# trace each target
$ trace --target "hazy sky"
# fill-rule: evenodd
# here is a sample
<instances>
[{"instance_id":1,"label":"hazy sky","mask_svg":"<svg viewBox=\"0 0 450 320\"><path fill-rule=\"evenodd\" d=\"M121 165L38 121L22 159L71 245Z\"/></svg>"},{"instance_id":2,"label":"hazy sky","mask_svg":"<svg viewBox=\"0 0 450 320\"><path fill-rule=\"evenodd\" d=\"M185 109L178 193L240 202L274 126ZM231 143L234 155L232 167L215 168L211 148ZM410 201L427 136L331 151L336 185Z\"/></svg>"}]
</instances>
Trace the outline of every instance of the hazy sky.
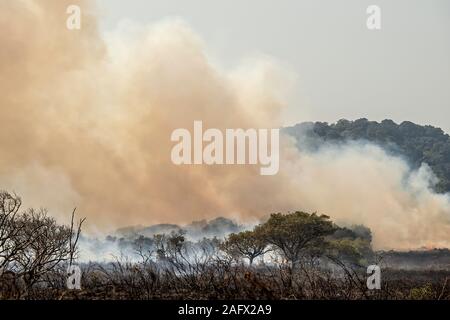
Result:
<instances>
[{"instance_id":1,"label":"hazy sky","mask_svg":"<svg viewBox=\"0 0 450 320\"><path fill-rule=\"evenodd\" d=\"M150 24L168 17L181 17L205 41L209 53L225 66L233 67L243 59L262 53L273 57L295 73L297 77L294 96L284 117L286 124L307 120L316 120L333 122L341 118L355 119L365 117L371 120L393 119L399 122L406 120L439 126L450 133L450 0L388 0L383 1L347 0L240 0L153 0L98 0L100 9L102 31L111 31L123 19L128 19L140 24ZM366 28L366 9L371 3L381 7L381 31L371 31Z\"/></svg>"}]
</instances>

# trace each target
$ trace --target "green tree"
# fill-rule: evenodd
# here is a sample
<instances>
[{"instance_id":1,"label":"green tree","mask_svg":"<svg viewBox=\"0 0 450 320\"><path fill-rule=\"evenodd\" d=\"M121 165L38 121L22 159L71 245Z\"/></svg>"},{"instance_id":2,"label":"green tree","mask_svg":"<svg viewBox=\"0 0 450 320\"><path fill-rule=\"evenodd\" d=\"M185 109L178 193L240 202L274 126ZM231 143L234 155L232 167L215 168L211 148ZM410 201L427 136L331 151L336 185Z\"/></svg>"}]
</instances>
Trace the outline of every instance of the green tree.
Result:
<instances>
[{"instance_id":1,"label":"green tree","mask_svg":"<svg viewBox=\"0 0 450 320\"><path fill-rule=\"evenodd\" d=\"M251 266L255 258L264 254L268 251L267 248L267 242L257 233L253 231L242 231L244 232L230 234L226 240L221 246L223 250L232 256L242 256L248 259Z\"/></svg>"},{"instance_id":2,"label":"green tree","mask_svg":"<svg viewBox=\"0 0 450 320\"><path fill-rule=\"evenodd\" d=\"M353 239L347 238L337 239L329 240L326 253L327 258L328 258L336 264L341 266L348 265L351 267L358 267L362 266L367 265L367 259L372 257L373 253L370 244L367 240L360 238Z\"/></svg>"},{"instance_id":3,"label":"green tree","mask_svg":"<svg viewBox=\"0 0 450 320\"><path fill-rule=\"evenodd\" d=\"M290 263L293 270L296 270L302 258L312 251L316 252L325 250L327 243L325 237L334 233L336 228L327 215L318 215L315 213L310 214L305 212L297 211L289 214L276 213L271 215L267 222L256 227L255 232L265 239L270 244L277 248Z\"/></svg>"},{"instance_id":4,"label":"green tree","mask_svg":"<svg viewBox=\"0 0 450 320\"><path fill-rule=\"evenodd\" d=\"M368 261L374 258L374 254L371 247L371 243L372 237L370 229L362 225L351 226L351 229L344 227L337 227L337 230L331 235L327 237L328 244L326 256L330 259L335 262L339 261L339 264L349 263L352 266L359 266L366 265Z\"/></svg>"}]
</instances>

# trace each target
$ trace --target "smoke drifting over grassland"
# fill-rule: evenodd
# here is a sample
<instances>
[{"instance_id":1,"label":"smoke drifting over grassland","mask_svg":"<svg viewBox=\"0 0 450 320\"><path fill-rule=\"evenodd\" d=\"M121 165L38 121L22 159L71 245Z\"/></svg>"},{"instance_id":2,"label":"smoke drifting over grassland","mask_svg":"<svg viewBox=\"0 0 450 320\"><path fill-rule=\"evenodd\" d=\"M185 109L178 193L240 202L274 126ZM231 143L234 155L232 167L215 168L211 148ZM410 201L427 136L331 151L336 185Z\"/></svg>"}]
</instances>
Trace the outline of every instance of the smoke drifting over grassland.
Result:
<instances>
[{"instance_id":1,"label":"smoke drifting over grassland","mask_svg":"<svg viewBox=\"0 0 450 320\"><path fill-rule=\"evenodd\" d=\"M366 145L350 145L340 148L326 148L317 153L300 153L287 137L283 137L279 173L275 176L259 176L259 166L174 166L170 160L170 133L177 128L191 128L194 120L202 120L205 126L216 128L274 128L280 126L279 116L292 75L281 70L269 59L257 59L228 72L212 64L205 53L202 41L181 21L167 21L145 28L124 25L104 37L99 34L91 1L41 0L6 1L0 2L0 108L1 114L0 137L0 187L22 194L26 205L48 206L52 214L64 219L75 205L87 217L89 228L109 229L118 226L164 222L182 223L205 218L224 216L247 220L256 219L271 212L301 209L324 213L339 221L365 224L373 230L375 246L380 247L403 248L427 245L450 246L450 208L448 196L434 194L429 188L431 175L425 168L413 173L402 160L390 157L379 148ZM66 29L66 7L71 4L79 5L83 11L82 29L76 32Z\"/></svg>"}]
</instances>

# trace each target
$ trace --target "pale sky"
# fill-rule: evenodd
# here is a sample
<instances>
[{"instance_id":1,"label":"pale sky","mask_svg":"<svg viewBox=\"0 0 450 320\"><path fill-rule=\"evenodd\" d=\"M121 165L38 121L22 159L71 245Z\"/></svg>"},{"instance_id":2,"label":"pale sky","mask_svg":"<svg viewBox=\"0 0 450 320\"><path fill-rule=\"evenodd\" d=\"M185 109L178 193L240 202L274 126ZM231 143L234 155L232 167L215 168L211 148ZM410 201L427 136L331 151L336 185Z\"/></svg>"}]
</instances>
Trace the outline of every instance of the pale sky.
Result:
<instances>
[{"instance_id":1,"label":"pale sky","mask_svg":"<svg viewBox=\"0 0 450 320\"><path fill-rule=\"evenodd\" d=\"M450 132L450 1L445 0L232 0L98 0L101 18L101 30L106 31L111 30L124 18L140 24L151 24L168 17L180 17L204 40L210 53L226 66L234 66L244 58L261 53L273 57L294 72L298 79L295 85L295 95L284 116L286 125L306 120L334 122L341 118L354 119L364 117L370 120L379 120L390 118L398 122L408 120L421 124L432 124ZM366 8L373 4L381 7L381 30L371 31L366 28Z\"/></svg>"}]
</instances>

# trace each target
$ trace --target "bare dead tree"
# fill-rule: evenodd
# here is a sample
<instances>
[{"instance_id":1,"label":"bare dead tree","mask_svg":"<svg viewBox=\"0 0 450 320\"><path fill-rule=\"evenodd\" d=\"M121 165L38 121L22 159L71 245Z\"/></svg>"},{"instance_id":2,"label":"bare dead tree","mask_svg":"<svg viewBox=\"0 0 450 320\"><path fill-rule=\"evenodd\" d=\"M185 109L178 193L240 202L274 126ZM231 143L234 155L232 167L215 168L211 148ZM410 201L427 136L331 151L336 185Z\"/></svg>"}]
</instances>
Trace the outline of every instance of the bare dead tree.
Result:
<instances>
[{"instance_id":1,"label":"bare dead tree","mask_svg":"<svg viewBox=\"0 0 450 320\"><path fill-rule=\"evenodd\" d=\"M75 229L74 223L76 208L72 211L71 219L70 232L71 235L69 239L69 249L70 251L69 266L71 266L73 262L74 258L76 258L78 241L81 234L81 229L82 225L86 219L87 218L84 218L80 219Z\"/></svg>"},{"instance_id":2,"label":"bare dead tree","mask_svg":"<svg viewBox=\"0 0 450 320\"><path fill-rule=\"evenodd\" d=\"M20 283L22 287L19 291L26 295L35 284L43 280L45 275L66 263L72 264L76 257L78 241L81 233L81 227L85 219L80 219L76 227L74 222L75 216L75 209L72 213L71 223L70 227L58 224L54 218L50 217L45 209L36 210L32 209L23 212L19 212L22 203L20 198L7 192L0 192L0 273L7 275L7 283L12 284ZM9 280L13 275L14 281Z\"/></svg>"},{"instance_id":3,"label":"bare dead tree","mask_svg":"<svg viewBox=\"0 0 450 320\"><path fill-rule=\"evenodd\" d=\"M8 266L14 258L28 243L23 243L19 244L14 240L21 231L22 226L16 223L16 219L22 202L20 197L8 193L2 190L0 193L0 270L8 269Z\"/></svg>"}]
</instances>

